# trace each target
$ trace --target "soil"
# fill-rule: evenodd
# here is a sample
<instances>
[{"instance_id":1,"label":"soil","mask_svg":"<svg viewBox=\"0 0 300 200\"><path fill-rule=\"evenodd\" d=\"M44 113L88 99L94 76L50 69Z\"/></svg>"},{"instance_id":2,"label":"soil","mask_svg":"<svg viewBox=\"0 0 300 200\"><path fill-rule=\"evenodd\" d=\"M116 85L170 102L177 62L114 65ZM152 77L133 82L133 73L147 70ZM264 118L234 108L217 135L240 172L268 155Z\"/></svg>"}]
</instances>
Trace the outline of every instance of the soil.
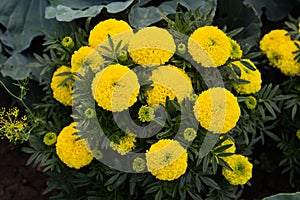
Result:
<instances>
[{"instance_id":1,"label":"soil","mask_svg":"<svg viewBox=\"0 0 300 200\"><path fill-rule=\"evenodd\" d=\"M18 148L13 147L8 141L0 139L0 178L0 200L44 200L49 199L49 195L42 195L43 190L46 188L46 176L41 172L35 169L30 166L26 166L26 162L29 156L29 155L24 153Z\"/></svg>"}]
</instances>

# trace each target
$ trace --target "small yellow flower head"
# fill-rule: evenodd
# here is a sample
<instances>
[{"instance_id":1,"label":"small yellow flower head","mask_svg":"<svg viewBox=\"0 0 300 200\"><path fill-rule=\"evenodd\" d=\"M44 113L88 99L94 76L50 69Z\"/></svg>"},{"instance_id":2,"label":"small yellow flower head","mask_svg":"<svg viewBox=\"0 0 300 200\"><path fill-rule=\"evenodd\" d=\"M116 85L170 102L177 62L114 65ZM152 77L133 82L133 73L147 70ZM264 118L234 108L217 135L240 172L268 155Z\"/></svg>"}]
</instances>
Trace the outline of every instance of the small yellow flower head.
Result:
<instances>
[{"instance_id":1,"label":"small yellow flower head","mask_svg":"<svg viewBox=\"0 0 300 200\"><path fill-rule=\"evenodd\" d=\"M47 144L45 145L50 146L56 143L57 139L56 133L52 132L47 132L43 139L44 144Z\"/></svg>"},{"instance_id":2,"label":"small yellow flower head","mask_svg":"<svg viewBox=\"0 0 300 200\"><path fill-rule=\"evenodd\" d=\"M11 108L10 107L8 111L7 112L5 108L1 108L0 111L0 138L2 138L6 137L11 143L15 144L18 142L22 143L23 142L28 140L29 138L28 126L27 122L27 118L28 117L24 116L19 119L18 120L19 114L19 109L15 107Z\"/></svg>"},{"instance_id":3,"label":"small yellow flower head","mask_svg":"<svg viewBox=\"0 0 300 200\"><path fill-rule=\"evenodd\" d=\"M235 40L231 39L230 38L231 50L230 58L233 60L237 60L241 59L243 53L240 46Z\"/></svg>"},{"instance_id":4,"label":"small yellow flower head","mask_svg":"<svg viewBox=\"0 0 300 200\"><path fill-rule=\"evenodd\" d=\"M222 152L223 153L235 153L236 149L235 143L229 138L228 138L222 142L218 147L227 145L231 144L233 146L231 146ZM222 139L222 136L219 138Z\"/></svg>"},{"instance_id":5,"label":"small yellow flower head","mask_svg":"<svg viewBox=\"0 0 300 200\"><path fill-rule=\"evenodd\" d=\"M145 122L149 122L153 120L155 118L154 109L148 106L144 105L142 106L141 106L138 113L138 117L140 121Z\"/></svg>"},{"instance_id":6,"label":"small yellow flower head","mask_svg":"<svg viewBox=\"0 0 300 200\"><path fill-rule=\"evenodd\" d=\"M296 135L300 141L300 129L298 129L296 133Z\"/></svg>"},{"instance_id":7,"label":"small yellow flower head","mask_svg":"<svg viewBox=\"0 0 300 200\"><path fill-rule=\"evenodd\" d=\"M138 172L138 173L143 171L144 170L146 166L146 161L142 158L138 157L134 159L132 165L132 169L133 167L134 171Z\"/></svg>"},{"instance_id":8,"label":"small yellow flower head","mask_svg":"<svg viewBox=\"0 0 300 200\"><path fill-rule=\"evenodd\" d=\"M161 104L165 105L166 98L169 97L170 100L173 100L176 96L180 104L184 98L189 98L193 91L192 84L190 79L183 70L171 65L161 66L156 69L152 71L152 74L150 78L153 82L151 90L146 91L145 95L147 98L147 102L150 107L156 104Z\"/></svg>"},{"instance_id":9,"label":"small yellow flower head","mask_svg":"<svg viewBox=\"0 0 300 200\"><path fill-rule=\"evenodd\" d=\"M58 101L64 105L67 106L71 106L72 104L73 83L71 80L68 80L65 84L61 85L61 83L68 77L66 76L58 76L59 74L67 72L70 72L70 68L65 66L61 66L55 71L53 75L51 84L50 85L53 92L53 97Z\"/></svg>"},{"instance_id":10,"label":"small yellow flower head","mask_svg":"<svg viewBox=\"0 0 300 200\"><path fill-rule=\"evenodd\" d=\"M171 181L178 178L186 172L187 166L188 155L186 149L184 149L178 141L169 139L162 139L156 143L152 144L150 148L146 153L146 162L148 169L151 173L155 177L160 180L164 180Z\"/></svg>"},{"instance_id":11,"label":"small yellow flower head","mask_svg":"<svg viewBox=\"0 0 300 200\"><path fill-rule=\"evenodd\" d=\"M197 134L197 132L192 128L186 128L184 131L184 139L190 142L194 140L196 138Z\"/></svg>"},{"instance_id":12,"label":"small yellow flower head","mask_svg":"<svg viewBox=\"0 0 300 200\"><path fill-rule=\"evenodd\" d=\"M247 183L248 181L252 176L252 171L253 165L249 162L247 157L240 155L233 155L225 158L225 160L229 165L232 169L233 171L223 168L222 173L224 177L228 180L231 185L243 185Z\"/></svg>"},{"instance_id":13,"label":"small yellow flower head","mask_svg":"<svg viewBox=\"0 0 300 200\"><path fill-rule=\"evenodd\" d=\"M132 151L133 148L135 148L136 136L130 133L128 134L119 139L119 143L116 143L113 141L110 142L110 146L113 150L117 151L120 155L125 155Z\"/></svg>"},{"instance_id":14,"label":"small yellow flower head","mask_svg":"<svg viewBox=\"0 0 300 200\"><path fill-rule=\"evenodd\" d=\"M216 87L218 88L211 88L203 92L199 95L194 107L194 114L196 118L200 123L203 128L214 133L221 134L227 133L229 131L234 128L239 118L241 113L239 105L236 97L229 91L224 88Z\"/></svg>"},{"instance_id":15,"label":"small yellow flower head","mask_svg":"<svg viewBox=\"0 0 300 200\"><path fill-rule=\"evenodd\" d=\"M128 51L130 56L134 62L143 66L151 66L163 64L167 62L174 55L176 48L172 35L166 30L161 28L155 27L147 27L138 31L132 38L129 43L128 47Z\"/></svg>"},{"instance_id":16,"label":"small yellow flower head","mask_svg":"<svg viewBox=\"0 0 300 200\"><path fill-rule=\"evenodd\" d=\"M252 61L248 59L243 59L240 61L235 61L230 64L230 66L234 65L238 67L240 70L241 74L239 77L239 78L244 80L249 81L249 83L243 84L238 84L234 83L233 86L236 91L240 94L252 94L258 92L261 88L262 81L260 72L256 67ZM252 70L245 66L241 61L243 61L248 63L256 70Z\"/></svg>"},{"instance_id":17,"label":"small yellow flower head","mask_svg":"<svg viewBox=\"0 0 300 200\"><path fill-rule=\"evenodd\" d=\"M65 47L72 49L74 47L74 43L72 38L68 36L66 36L66 38L65 36L61 42L61 44Z\"/></svg>"},{"instance_id":18,"label":"small yellow flower head","mask_svg":"<svg viewBox=\"0 0 300 200\"><path fill-rule=\"evenodd\" d=\"M256 108L257 104L257 102L256 98L252 96L248 96L248 98L245 102L246 105L248 109L252 110Z\"/></svg>"},{"instance_id":19,"label":"small yellow flower head","mask_svg":"<svg viewBox=\"0 0 300 200\"><path fill-rule=\"evenodd\" d=\"M127 109L131 106L137 101L137 97L139 92L140 85L139 85L137 77L135 73L127 67L119 64L110 65L101 71L96 74L94 79L92 83L92 91L94 98L100 107L113 112L120 112Z\"/></svg>"},{"instance_id":20,"label":"small yellow flower head","mask_svg":"<svg viewBox=\"0 0 300 200\"><path fill-rule=\"evenodd\" d=\"M229 39L223 31L214 26L204 26L206 27L201 27L195 30L190 37L188 41L188 50L192 57L196 62L200 64L204 67L218 67L226 63L231 54L232 47Z\"/></svg>"},{"instance_id":21,"label":"small yellow flower head","mask_svg":"<svg viewBox=\"0 0 300 200\"><path fill-rule=\"evenodd\" d=\"M56 152L61 161L67 165L68 167L78 169L87 165L90 164L93 159L93 157L88 147L87 141L83 139L77 140L79 136L75 134L77 130L73 127L77 125L76 124L75 121L68 126L64 127L57 137L56 150Z\"/></svg>"},{"instance_id":22,"label":"small yellow flower head","mask_svg":"<svg viewBox=\"0 0 300 200\"><path fill-rule=\"evenodd\" d=\"M110 19L105 20L99 23L90 31L90 35L88 41L89 41L89 45L93 48L97 48L100 52L104 50L100 47L103 46L109 47L108 36L108 34L111 38L113 42L114 46L116 46L122 40L120 48L122 49L125 45L127 45L130 39L133 35L133 31L129 24L126 22L122 20Z\"/></svg>"}]
</instances>

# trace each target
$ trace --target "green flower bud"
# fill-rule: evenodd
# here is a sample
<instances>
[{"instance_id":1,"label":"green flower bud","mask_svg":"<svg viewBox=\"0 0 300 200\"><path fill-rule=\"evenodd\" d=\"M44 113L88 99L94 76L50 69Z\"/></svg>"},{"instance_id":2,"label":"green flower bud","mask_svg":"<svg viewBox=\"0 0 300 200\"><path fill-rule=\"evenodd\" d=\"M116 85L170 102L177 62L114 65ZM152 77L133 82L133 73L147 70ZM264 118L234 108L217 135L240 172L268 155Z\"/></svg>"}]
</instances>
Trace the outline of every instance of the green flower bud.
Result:
<instances>
[{"instance_id":1,"label":"green flower bud","mask_svg":"<svg viewBox=\"0 0 300 200\"><path fill-rule=\"evenodd\" d=\"M252 96L250 96L249 95L248 100L245 101L245 103L248 109L252 110L256 108L257 102L256 98Z\"/></svg>"},{"instance_id":2,"label":"green flower bud","mask_svg":"<svg viewBox=\"0 0 300 200\"><path fill-rule=\"evenodd\" d=\"M72 38L68 36L66 36L66 38L65 36L61 42L61 44L65 47L72 49L74 47L74 43Z\"/></svg>"},{"instance_id":3,"label":"green flower bud","mask_svg":"<svg viewBox=\"0 0 300 200\"><path fill-rule=\"evenodd\" d=\"M91 108L87 108L84 112L85 116L89 119L93 118L97 115L96 114L95 110Z\"/></svg>"},{"instance_id":4,"label":"green flower bud","mask_svg":"<svg viewBox=\"0 0 300 200\"><path fill-rule=\"evenodd\" d=\"M184 139L190 142L194 140L196 138L197 134L197 132L192 128L186 128L184 132Z\"/></svg>"},{"instance_id":5,"label":"green flower bud","mask_svg":"<svg viewBox=\"0 0 300 200\"><path fill-rule=\"evenodd\" d=\"M146 163L144 159L139 157L138 157L134 159L132 164L132 168L137 172L141 172L145 169L146 165Z\"/></svg>"},{"instance_id":6,"label":"green flower bud","mask_svg":"<svg viewBox=\"0 0 300 200\"><path fill-rule=\"evenodd\" d=\"M154 109L148 106L142 106L139 110L138 115L138 119L139 117L140 121L145 122L149 122L153 120L155 116L154 111Z\"/></svg>"},{"instance_id":7,"label":"green flower bud","mask_svg":"<svg viewBox=\"0 0 300 200\"><path fill-rule=\"evenodd\" d=\"M43 141L46 145L50 146L56 143L57 139L56 133L52 132L47 132L49 133L46 133L45 137L44 135Z\"/></svg>"},{"instance_id":8,"label":"green flower bud","mask_svg":"<svg viewBox=\"0 0 300 200\"><path fill-rule=\"evenodd\" d=\"M185 54L186 52L186 45L182 43L180 43L179 45L178 43L177 49L180 54Z\"/></svg>"},{"instance_id":9,"label":"green flower bud","mask_svg":"<svg viewBox=\"0 0 300 200\"><path fill-rule=\"evenodd\" d=\"M298 129L298 132L297 130L296 135L300 141L300 129Z\"/></svg>"},{"instance_id":10,"label":"green flower bud","mask_svg":"<svg viewBox=\"0 0 300 200\"><path fill-rule=\"evenodd\" d=\"M119 60L123 62L127 61L128 57L127 51L123 50L122 49L119 53Z\"/></svg>"}]
</instances>

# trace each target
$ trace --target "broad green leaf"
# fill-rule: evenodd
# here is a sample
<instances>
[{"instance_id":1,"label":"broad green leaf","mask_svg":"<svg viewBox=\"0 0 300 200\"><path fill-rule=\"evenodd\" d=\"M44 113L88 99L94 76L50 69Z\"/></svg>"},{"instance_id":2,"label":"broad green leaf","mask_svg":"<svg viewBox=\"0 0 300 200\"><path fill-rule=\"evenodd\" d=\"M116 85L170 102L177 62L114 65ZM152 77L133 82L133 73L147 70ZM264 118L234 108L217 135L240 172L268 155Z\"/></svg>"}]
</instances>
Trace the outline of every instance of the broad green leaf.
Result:
<instances>
[{"instance_id":1,"label":"broad green leaf","mask_svg":"<svg viewBox=\"0 0 300 200\"><path fill-rule=\"evenodd\" d=\"M247 0L244 2L246 2L251 5L260 16L262 15L263 11L263 9L265 9L265 13L268 20L273 21L277 21L282 19L288 15L291 10L295 5L295 3L291 1L287 0L283 1L284 0Z\"/></svg>"},{"instance_id":2,"label":"broad green leaf","mask_svg":"<svg viewBox=\"0 0 300 200\"><path fill-rule=\"evenodd\" d=\"M29 77L35 80L39 80L40 76L40 71L43 69L40 67L28 67L27 65L30 63L31 59L30 57L27 57L21 54L14 54L5 61L1 67L1 72L3 76L8 76L15 80L21 80L26 78Z\"/></svg>"},{"instance_id":3,"label":"broad green leaf","mask_svg":"<svg viewBox=\"0 0 300 200\"><path fill-rule=\"evenodd\" d=\"M59 24L56 20L49 20L44 18L45 8L48 4L48 0L29 0L25 1L13 0L2 0L0 3L0 23L7 29L0 37L1 42L6 46L10 47L16 54L28 48L35 37L44 35L44 31L53 34L57 33L64 28L63 24Z\"/></svg>"},{"instance_id":4,"label":"broad green leaf","mask_svg":"<svg viewBox=\"0 0 300 200\"><path fill-rule=\"evenodd\" d=\"M246 54L252 46L256 45L260 38L260 29L262 25L261 21L254 9L240 0L223 0L218 2L218 11L215 22L221 27L226 25L228 31L238 28L242 27L245 29L240 33L234 38L239 42L239 43Z\"/></svg>"},{"instance_id":5,"label":"broad green leaf","mask_svg":"<svg viewBox=\"0 0 300 200\"><path fill-rule=\"evenodd\" d=\"M106 8L108 13L118 13L125 10L126 9L135 1L133 0L129 0L122 2L113 2L109 3L109 1L94 1L96 0L90 1L86 0L82 1L75 1L73 6L73 1L63 1L57 0L55 1L51 1L51 5L47 7L46 8L45 16L47 20L48 19L56 18L58 21L62 21L69 22L75 19L86 17L94 17L98 15L102 10L104 8Z\"/></svg>"},{"instance_id":6,"label":"broad green leaf","mask_svg":"<svg viewBox=\"0 0 300 200\"><path fill-rule=\"evenodd\" d=\"M140 7L139 4L136 4L132 7L128 16L129 18L129 23L135 28L139 28L146 27L152 24L161 20L163 16L160 16L159 12L166 16L170 14L172 14L176 13L176 9L178 5L179 4L187 8L187 10L195 10L200 7L200 12L203 13L209 13L209 11L211 11L210 13L211 17L214 17L217 1L215 0L207 0L209 1L201 0L196 1L192 0L176 0L174 1L167 1L162 3L156 7L152 6L146 7Z\"/></svg>"},{"instance_id":7,"label":"broad green leaf","mask_svg":"<svg viewBox=\"0 0 300 200\"><path fill-rule=\"evenodd\" d=\"M278 194L263 198L262 200L299 200L300 198L300 192L295 192L297 193L282 193Z\"/></svg>"}]
</instances>

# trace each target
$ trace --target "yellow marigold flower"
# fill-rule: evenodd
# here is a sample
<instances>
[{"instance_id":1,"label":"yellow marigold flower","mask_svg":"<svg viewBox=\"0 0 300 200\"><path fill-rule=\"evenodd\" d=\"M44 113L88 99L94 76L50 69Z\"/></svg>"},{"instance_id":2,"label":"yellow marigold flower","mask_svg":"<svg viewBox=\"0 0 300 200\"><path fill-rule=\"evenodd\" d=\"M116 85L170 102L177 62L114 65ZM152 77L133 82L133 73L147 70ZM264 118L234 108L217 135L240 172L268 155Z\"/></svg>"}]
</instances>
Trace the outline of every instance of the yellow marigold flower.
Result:
<instances>
[{"instance_id":1,"label":"yellow marigold flower","mask_svg":"<svg viewBox=\"0 0 300 200\"><path fill-rule=\"evenodd\" d=\"M184 139L190 142L194 140L196 138L197 134L196 130L192 128L186 128L184 131Z\"/></svg>"},{"instance_id":2,"label":"yellow marigold flower","mask_svg":"<svg viewBox=\"0 0 300 200\"><path fill-rule=\"evenodd\" d=\"M9 110L7 111L3 106L0 110L0 138L2 138L6 137L11 143L15 144L18 142L22 143L23 142L28 140L29 138L29 133L28 129L27 118L25 114L24 116L19 118L19 109L15 107L7 109Z\"/></svg>"},{"instance_id":3,"label":"yellow marigold flower","mask_svg":"<svg viewBox=\"0 0 300 200\"><path fill-rule=\"evenodd\" d=\"M113 150L117 151L120 155L125 155L130 152L131 152L134 147L135 147L136 137L135 135L128 133L130 134L126 134L126 135L119 139L119 143L116 143L113 141L110 142L110 146Z\"/></svg>"},{"instance_id":4,"label":"yellow marigold flower","mask_svg":"<svg viewBox=\"0 0 300 200\"><path fill-rule=\"evenodd\" d=\"M260 42L260 48L262 52L266 54L269 51L275 49L280 45L285 42L290 40L290 37L286 34L289 33L285 30L279 29L277 30L273 30L269 32L270 33L264 35Z\"/></svg>"},{"instance_id":5,"label":"yellow marigold flower","mask_svg":"<svg viewBox=\"0 0 300 200\"><path fill-rule=\"evenodd\" d=\"M178 178L186 172L187 166L188 155L186 149L184 149L178 141L169 139L162 139L156 143L151 145L150 149L146 153L146 162L148 169L151 173L154 176L158 179L171 181Z\"/></svg>"},{"instance_id":6,"label":"yellow marigold flower","mask_svg":"<svg viewBox=\"0 0 300 200\"><path fill-rule=\"evenodd\" d=\"M70 72L70 68L65 66L61 66L54 72L51 83L50 85L53 92L53 97L58 101L64 105L67 106L71 106L72 104L73 83L71 80L68 80L65 84L61 85L61 83L68 77L66 76L59 76L59 74L67 72Z\"/></svg>"},{"instance_id":7,"label":"yellow marigold flower","mask_svg":"<svg viewBox=\"0 0 300 200\"><path fill-rule=\"evenodd\" d=\"M241 74L239 77L239 78L250 82L245 84L240 84L234 83L233 86L236 91L240 94L250 94L258 92L261 88L262 81L260 72L256 67L252 61L248 59L243 59L240 61L235 61L230 64L231 66L233 65L237 66L240 70ZM252 70L245 66L241 61L249 63L255 70Z\"/></svg>"},{"instance_id":8,"label":"yellow marigold flower","mask_svg":"<svg viewBox=\"0 0 300 200\"><path fill-rule=\"evenodd\" d=\"M298 129L296 133L297 138L300 140L300 129Z\"/></svg>"},{"instance_id":9,"label":"yellow marigold flower","mask_svg":"<svg viewBox=\"0 0 300 200\"><path fill-rule=\"evenodd\" d=\"M139 88L140 86L136 74L127 67L119 64L110 65L101 71L96 74L94 79L92 83L92 91L94 98L100 107L110 111L116 112L120 112L128 108L134 104L137 100L137 96L139 92Z\"/></svg>"},{"instance_id":10,"label":"yellow marigold flower","mask_svg":"<svg viewBox=\"0 0 300 200\"><path fill-rule=\"evenodd\" d=\"M234 40L230 38L231 50L230 58L234 60L236 60L241 59L242 55L242 53L243 53L239 44Z\"/></svg>"},{"instance_id":11,"label":"yellow marigold flower","mask_svg":"<svg viewBox=\"0 0 300 200\"><path fill-rule=\"evenodd\" d=\"M88 41L90 46L94 48L98 47L97 48L101 51L103 51L103 49L99 46L104 46L109 47L108 39L108 35L110 36L115 46L116 45L121 41L122 41L120 48L122 48L126 45L127 45L130 39L133 35L133 31L129 24L126 22L122 20L111 19L107 19L99 23L90 31L90 35Z\"/></svg>"},{"instance_id":12,"label":"yellow marigold flower","mask_svg":"<svg viewBox=\"0 0 300 200\"><path fill-rule=\"evenodd\" d=\"M295 42L299 44L297 45L300 45L300 41L295 41L289 40L291 41L287 41L276 47L273 47L276 49L271 50L273 51L268 54L267 52L267 56L271 64L276 67L279 68L282 73L288 76L292 76L292 77L298 74L300 74L300 63L295 60L295 55L293 52L298 50L298 49L294 43Z\"/></svg>"},{"instance_id":13,"label":"yellow marigold flower","mask_svg":"<svg viewBox=\"0 0 300 200\"><path fill-rule=\"evenodd\" d=\"M76 72L80 72L78 73L84 74L86 67L90 67L92 70L92 71L96 72L100 71L100 69L104 64L104 60L100 53L96 50L88 46L83 46L78 49L78 50L74 52L71 58L71 72L75 73Z\"/></svg>"},{"instance_id":14,"label":"yellow marigold flower","mask_svg":"<svg viewBox=\"0 0 300 200\"><path fill-rule=\"evenodd\" d=\"M148 106L143 105L145 106L140 107L138 114L138 119L139 117L140 121L145 122L149 122L153 120L155 118L154 109Z\"/></svg>"},{"instance_id":15,"label":"yellow marigold flower","mask_svg":"<svg viewBox=\"0 0 300 200\"><path fill-rule=\"evenodd\" d=\"M236 149L235 143L229 138L228 138L222 142L217 148L223 146L231 144L233 146L231 146L222 152L223 153L235 153ZM219 138L222 139L222 136Z\"/></svg>"},{"instance_id":16,"label":"yellow marigold flower","mask_svg":"<svg viewBox=\"0 0 300 200\"><path fill-rule=\"evenodd\" d=\"M252 96L248 96L248 100L245 101L245 103L248 109L252 110L256 108L257 104L257 102L256 98Z\"/></svg>"},{"instance_id":17,"label":"yellow marigold flower","mask_svg":"<svg viewBox=\"0 0 300 200\"><path fill-rule=\"evenodd\" d=\"M56 133L52 132L47 132L44 137L43 140L44 144L47 144L45 145L50 146L56 143L57 139Z\"/></svg>"},{"instance_id":18,"label":"yellow marigold flower","mask_svg":"<svg viewBox=\"0 0 300 200\"><path fill-rule=\"evenodd\" d=\"M196 118L200 123L201 126L207 130L216 133L223 134L229 131L234 128L239 118L241 113L239 105L236 97L229 91L224 88L216 87L218 88L211 88L201 93L196 101L194 108L194 114Z\"/></svg>"},{"instance_id":19,"label":"yellow marigold flower","mask_svg":"<svg viewBox=\"0 0 300 200\"><path fill-rule=\"evenodd\" d=\"M150 66L163 64L167 62L174 54L176 50L176 46L173 38L171 34L166 30L161 28L155 27L147 27L138 31L132 38L129 43L128 47L128 51L130 56L134 62L143 66Z\"/></svg>"},{"instance_id":20,"label":"yellow marigold flower","mask_svg":"<svg viewBox=\"0 0 300 200\"><path fill-rule=\"evenodd\" d=\"M218 67L222 65L227 61L231 54L232 47L230 42L230 38L226 36L226 34L221 30L214 26L204 26L206 27L201 27L195 30L190 37L188 41L188 50L194 60L205 67Z\"/></svg>"},{"instance_id":21,"label":"yellow marigold flower","mask_svg":"<svg viewBox=\"0 0 300 200\"><path fill-rule=\"evenodd\" d=\"M190 79L183 70L171 65L161 66L156 69L152 71L152 74L150 78L153 82L151 90L146 91L145 95L147 98L147 102L149 106L162 103L164 106L167 97L172 100L177 97L179 103L181 103L185 97L186 98L190 97L193 91L192 84Z\"/></svg>"},{"instance_id":22,"label":"yellow marigold flower","mask_svg":"<svg viewBox=\"0 0 300 200\"><path fill-rule=\"evenodd\" d=\"M243 185L247 183L248 181L252 176L252 171L253 165L249 162L247 157L240 155L233 155L225 158L225 160L229 165L232 169L232 171L225 168L223 168L222 173L224 177L228 180L231 185Z\"/></svg>"},{"instance_id":23,"label":"yellow marigold flower","mask_svg":"<svg viewBox=\"0 0 300 200\"><path fill-rule=\"evenodd\" d=\"M132 164L132 168L137 172L141 172L145 169L146 165L146 161L142 158L138 157L134 159Z\"/></svg>"},{"instance_id":24,"label":"yellow marigold flower","mask_svg":"<svg viewBox=\"0 0 300 200\"><path fill-rule=\"evenodd\" d=\"M56 150L56 152L61 161L67 165L68 167L78 169L89 164L90 164L93 159L93 157L89 150L88 145L86 140L82 139L78 140L79 136L74 134L78 131L73 127L77 125L76 124L75 121L68 126L64 127L57 137Z\"/></svg>"},{"instance_id":25,"label":"yellow marigold flower","mask_svg":"<svg viewBox=\"0 0 300 200\"><path fill-rule=\"evenodd\" d=\"M66 36L66 38L65 36L61 42L61 44L65 47L72 49L74 47L74 43L72 38L68 36Z\"/></svg>"}]
</instances>

